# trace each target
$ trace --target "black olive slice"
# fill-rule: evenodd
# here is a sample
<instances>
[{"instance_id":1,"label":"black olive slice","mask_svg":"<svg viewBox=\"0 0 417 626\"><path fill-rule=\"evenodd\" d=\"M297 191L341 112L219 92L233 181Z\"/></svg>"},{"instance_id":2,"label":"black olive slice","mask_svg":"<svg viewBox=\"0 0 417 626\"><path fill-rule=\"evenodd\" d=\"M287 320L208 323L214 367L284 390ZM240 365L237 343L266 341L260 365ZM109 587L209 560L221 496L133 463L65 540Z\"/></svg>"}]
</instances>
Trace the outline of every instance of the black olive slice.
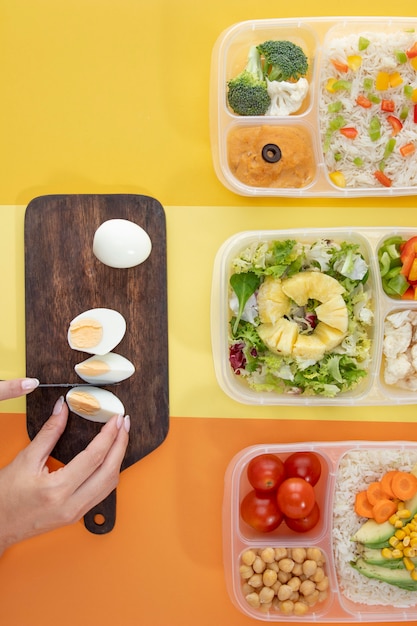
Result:
<instances>
[{"instance_id":1,"label":"black olive slice","mask_svg":"<svg viewBox=\"0 0 417 626\"><path fill-rule=\"evenodd\" d=\"M281 159L282 155L281 151L278 145L271 143L264 145L262 152L262 158L267 162L272 163L276 163Z\"/></svg>"}]
</instances>

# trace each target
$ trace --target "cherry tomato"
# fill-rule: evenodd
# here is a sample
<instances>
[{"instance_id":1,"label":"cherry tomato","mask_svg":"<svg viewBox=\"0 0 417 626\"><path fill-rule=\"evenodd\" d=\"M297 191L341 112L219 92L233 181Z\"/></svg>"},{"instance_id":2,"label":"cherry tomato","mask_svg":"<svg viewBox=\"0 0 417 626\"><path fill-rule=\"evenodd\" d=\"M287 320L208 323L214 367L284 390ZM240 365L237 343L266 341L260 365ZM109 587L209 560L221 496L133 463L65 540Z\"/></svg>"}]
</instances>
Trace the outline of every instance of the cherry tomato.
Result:
<instances>
[{"instance_id":1,"label":"cherry tomato","mask_svg":"<svg viewBox=\"0 0 417 626\"><path fill-rule=\"evenodd\" d=\"M268 492L276 489L280 483L284 480L285 476L284 463L280 458L272 454L262 454L252 458L248 465L247 472L248 479L252 487L259 492Z\"/></svg>"},{"instance_id":2,"label":"cherry tomato","mask_svg":"<svg viewBox=\"0 0 417 626\"><path fill-rule=\"evenodd\" d=\"M302 478L295 477L285 479L278 488L277 497L278 506L285 516L295 519L300 519L310 514L314 506L315 500L315 495L313 486Z\"/></svg>"},{"instance_id":3,"label":"cherry tomato","mask_svg":"<svg viewBox=\"0 0 417 626\"><path fill-rule=\"evenodd\" d=\"M290 529L296 532L302 533L307 532L315 527L319 521L320 517L320 510L316 501L312 510L307 516L297 519L286 517L284 518L285 522Z\"/></svg>"},{"instance_id":4,"label":"cherry tomato","mask_svg":"<svg viewBox=\"0 0 417 626\"><path fill-rule=\"evenodd\" d=\"M260 532L265 533L270 532L277 528L283 520L283 515L278 506L276 498L276 494L260 494L252 489L243 499L240 508L242 519L253 528Z\"/></svg>"},{"instance_id":5,"label":"cherry tomato","mask_svg":"<svg viewBox=\"0 0 417 626\"><path fill-rule=\"evenodd\" d=\"M306 452L296 452L290 455L284 462L285 470L287 477L298 477L303 478L313 486L318 482L321 474L321 463L318 455L312 452L304 451Z\"/></svg>"}]
</instances>

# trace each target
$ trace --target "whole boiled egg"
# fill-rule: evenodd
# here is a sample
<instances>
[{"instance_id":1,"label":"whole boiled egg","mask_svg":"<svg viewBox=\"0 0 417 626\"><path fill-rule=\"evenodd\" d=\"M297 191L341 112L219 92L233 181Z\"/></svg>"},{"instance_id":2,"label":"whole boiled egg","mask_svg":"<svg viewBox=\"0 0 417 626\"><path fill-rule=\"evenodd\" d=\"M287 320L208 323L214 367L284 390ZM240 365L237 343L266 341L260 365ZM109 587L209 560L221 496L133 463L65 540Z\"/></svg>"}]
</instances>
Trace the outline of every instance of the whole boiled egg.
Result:
<instances>
[{"instance_id":1,"label":"whole boiled egg","mask_svg":"<svg viewBox=\"0 0 417 626\"><path fill-rule=\"evenodd\" d=\"M74 368L79 377L88 383L95 384L109 384L119 382L128 378L134 373L135 369L134 365L126 358L116 353L111 352L106 354L93 356L80 363L76 364Z\"/></svg>"},{"instance_id":2,"label":"whole boiled egg","mask_svg":"<svg viewBox=\"0 0 417 626\"><path fill-rule=\"evenodd\" d=\"M81 385L71 389L66 395L66 401L70 410L79 416L91 421L105 423L114 415L124 415L125 411L123 404L112 392L101 388L90 385Z\"/></svg>"},{"instance_id":3,"label":"whole boiled egg","mask_svg":"<svg viewBox=\"0 0 417 626\"><path fill-rule=\"evenodd\" d=\"M74 318L70 323L68 331L68 343L72 349L92 354L103 355L113 350L121 341L126 331L126 322L123 316L118 312L112 309L102 308L96 308L85 311Z\"/></svg>"},{"instance_id":4,"label":"whole boiled egg","mask_svg":"<svg viewBox=\"0 0 417 626\"><path fill-rule=\"evenodd\" d=\"M97 229L94 235L93 242L93 251L96 257L103 263L108 266L115 268L129 268L143 263L151 253L152 243L148 233L139 225L129 220L121 219L111 219L102 223Z\"/></svg>"}]
</instances>

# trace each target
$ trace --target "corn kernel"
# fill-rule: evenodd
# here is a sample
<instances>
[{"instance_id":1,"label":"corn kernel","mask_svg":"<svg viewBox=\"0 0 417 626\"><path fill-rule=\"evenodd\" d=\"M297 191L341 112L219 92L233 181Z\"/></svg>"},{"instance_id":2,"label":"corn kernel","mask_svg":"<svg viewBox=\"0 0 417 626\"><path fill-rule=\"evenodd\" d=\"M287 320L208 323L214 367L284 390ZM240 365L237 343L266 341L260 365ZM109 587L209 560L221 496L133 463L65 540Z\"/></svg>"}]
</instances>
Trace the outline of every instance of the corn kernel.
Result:
<instances>
[{"instance_id":1,"label":"corn kernel","mask_svg":"<svg viewBox=\"0 0 417 626\"><path fill-rule=\"evenodd\" d=\"M408 535L404 537L403 542L402 540L403 546L404 548L410 545L410 541L411 541L409 536Z\"/></svg>"},{"instance_id":2,"label":"corn kernel","mask_svg":"<svg viewBox=\"0 0 417 626\"><path fill-rule=\"evenodd\" d=\"M416 556L416 551L415 549L410 547L406 547L404 550L404 556L407 557L412 558Z\"/></svg>"},{"instance_id":3,"label":"corn kernel","mask_svg":"<svg viewBox=\"0 0 417 626\"><path fill-rule=\"evenodd\" d=\"M415 537L411 537L410 540L410 546L413 547L417 547L417 538Z\"/></svg>"},{"instance_id":4,"label":"corn kernel","mask_svg":"<svg viewBox=\"0 0 417 626\"><path fill-rule=\"evenodd\" d=\"M406 531L403 529L397 529L395 533L395 537L399 539L400 540L404 539L406 536Z\"/></svg>"},{"instance_id":5,"label":"corn kernel","mask_svg":"<svg viewBox=\"0 0 417 626\"><path fill-rule=\"evenodd\" d=\"M405 502L400 500L400 501L397 502L397 510L400 510L405 509Z\"/></svg>"},{"instance_id":6,"label":"corn kernel","mask_svg":"<svg viewBox=\"0 0 417 626\"><path fill-rule=\"evenodd\" d=\"M403 562L407 570L411 572L414 568L414 564L412 560L409 558L405 557L403 560Z\"/></svg>"},{"instance_id":7,"label":"corn kernel","mask_svg":"<svg viewBox=\"0 0 417 626\"><path fill-rule=\"evenodd\" d=\"M417 570L414 568L410 573L410 575L413 580L417 580Z\"/></svg>"},{"instance_id":8,"label":"corn kernel","mask_svg":"<svg viewBox=\"0 0 417 626\"><path fill-rule=\"evenodd\" d=\"M394 526L397 520L398 519L396 514L392 514L394 515L390 516L388 522L389 520L390 524Z\"/></svg>"},{"instance_id":9,"label":"corn kernel","mask_svg":"<svg viewBox=\"0 0 417 626\"><path fill-rule=\"evenodd\" d=\"M389 543L392 547L396 547L400 542L398 538L394 535L395 536L391 536L388 541Z\"/></svg>"},{"instance_id":10,"label":"corn kernel","mask_svg":"<svg viewBox=\"0 0 417 626\"><path fill-rule=\"evenodd\" d=\"M404 508L405 509L398 510L397 513L398 518L402 519L406 519L410 517L411 517L411 513L408 509Z\"/></svg>"},{"instance_id":11,"label":"corn kernel","mask_svg":"<svg viewBox=\"0 0 417 626\"><path fill-rule=\"evenodd\" d=\"M404 524L405 523L401 520L397 518L395 522L394 527L398 529L403 528Z\"/></svg>"},{"instance_id":12,"label":"corn kernel","mask_svg":"<svg viewBox=\"0 0 417 626\"><path fill-rule=\"evenodd\" d=\"M381 556L386 559L392 559L392 551L388 548L386 547L381 550Z\"/></svg>"},{"instance_id":13,"label":"corn kernel","mask_svg":"<svg viewBox=\"0 0 417 626\"><path fill-rule=\"evenodd\" d=\"M395 548L392 551L392 557L395 558L402 558L403 556L403 552L401 549Z\"/></svg>"}]
</instances>

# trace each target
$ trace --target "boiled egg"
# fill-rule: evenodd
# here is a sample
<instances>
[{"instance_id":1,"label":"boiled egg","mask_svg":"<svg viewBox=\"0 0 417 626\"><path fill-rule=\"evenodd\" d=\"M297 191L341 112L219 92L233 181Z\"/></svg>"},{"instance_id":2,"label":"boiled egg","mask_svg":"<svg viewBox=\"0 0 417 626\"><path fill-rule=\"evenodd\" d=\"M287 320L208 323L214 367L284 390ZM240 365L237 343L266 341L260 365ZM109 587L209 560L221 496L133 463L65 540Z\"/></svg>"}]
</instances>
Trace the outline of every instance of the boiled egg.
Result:
<instances>
[{"instance_id":1,"label":"boiled egg","mask_svg":"<svg viewBox=\"0 0 417 626\"><path fill-rule=\"evenodd\" d=\"M105 423L114 415L124 415L125 411L123 404L113 393L104 389L89 385L81 385L71 389L66 395L66 401L70 410L79 416L91 421Z\"/></svg>"},{"instance_id":2,"label":"boiled egg","mask_svg":"<svg viewBox=\"0 0 417 626\"><path fill-rule=\"evenodd\" d=\"M96 257L104 264L114 268L126 268L133 267L142 263L147 259L151 252L152 246L151 240L147 232L139 225L129 220L121 219L111 219L102 223L97 229L94 235L93 242L93 251Z\"/></svg>"},{"instance_id":3,"label":"boiled egg","mask_svg":"<svg viewBox=\"0 0 417 626\"><path fill-rule=\"evenodd\" d=\"M111 352L106 354L93 356L80 363L76 364L74 368L79 377L88 383L95 384L109 384L119 382L128 378L134 373L135 369L134 365L126 358L116 353Z\"/></svg>"},{"instance_id":4,"label":"boiled egg","mask_svg":"<svg viewBox=\"0 0 417 626\"><path fill-rule=\"evenodd\" d=\"M95 308L84 312L75 317L70 323L68 331L68 342L71 348L80 351L98 355L103 355L113 350L121 341L126 331L126 322L123 316L118 312L114 310L105 308Z\"/></svg>"}]
</instances>

